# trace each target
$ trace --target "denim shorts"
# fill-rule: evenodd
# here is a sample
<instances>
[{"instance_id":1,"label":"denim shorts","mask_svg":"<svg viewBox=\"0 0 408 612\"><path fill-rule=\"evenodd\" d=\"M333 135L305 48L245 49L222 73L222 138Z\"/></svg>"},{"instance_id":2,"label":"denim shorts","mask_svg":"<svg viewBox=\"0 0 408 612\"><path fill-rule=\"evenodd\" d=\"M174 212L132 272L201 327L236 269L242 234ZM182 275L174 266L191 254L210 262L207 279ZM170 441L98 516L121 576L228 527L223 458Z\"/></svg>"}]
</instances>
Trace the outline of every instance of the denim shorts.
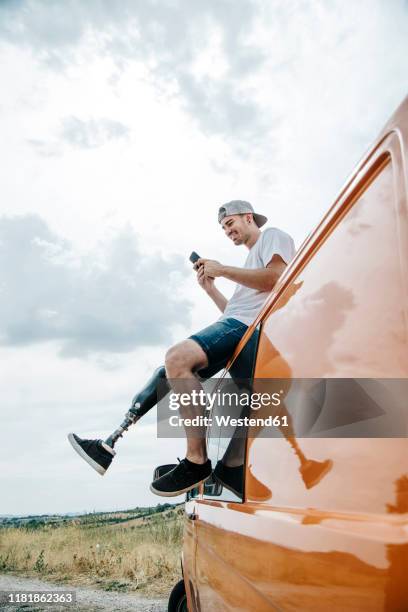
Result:
<instances>
[{"instance_id":1,"label":"denim shorts","mask_svg":"<svg viewBox=\"0 0 408 612\"><path fill-rule=\"evenodd\" d=\"M228 318L217 321L213 324L188 337L199 344L206 354L208 359L208 366L198 371L199 376L205 379L210 378L226 366L241 339L249 327L235 318ZM251 337L247 345L240 354L233 366L238 376L238 365L239 367L239 373L242 378L249 378L252 374L252 368L247 356L249 356L252 364L257 337L256 331Z\"/></svg>"}]
</instances>

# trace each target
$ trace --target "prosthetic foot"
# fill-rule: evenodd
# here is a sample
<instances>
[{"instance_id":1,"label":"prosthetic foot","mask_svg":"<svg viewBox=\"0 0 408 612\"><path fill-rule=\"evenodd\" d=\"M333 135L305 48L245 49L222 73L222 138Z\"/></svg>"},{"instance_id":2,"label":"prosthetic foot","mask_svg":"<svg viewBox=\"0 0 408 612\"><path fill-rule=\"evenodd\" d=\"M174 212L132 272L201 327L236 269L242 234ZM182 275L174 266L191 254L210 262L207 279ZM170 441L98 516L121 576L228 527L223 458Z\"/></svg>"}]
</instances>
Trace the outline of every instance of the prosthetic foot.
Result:
<instances>
[{"instance_id":1,"label":"prosthetic foot","mask_svg":"<svg viewBox=\"0 0 408 612\"><path fill-rule=\"evenodd\" d=\"M128 430L130 426L134 424L146 413L161 399L169 392L170 386L167 380L164 366L157 368L143 389L136 394L132 401L131 406L120 426L104 441L96 439L92 440L82 439L74 433L69 433L68 438L69 442L78 454L102 476L111 464L112 460L116 453L113 449L119 438L123 437L123 433Z\"/></svg>"},{"instance_id":2,"label":"prosthetic foot","mask_svg":"<svg viewBox=\"0 0 408 612\"><path fill-rule=\"evenodd\" d=\"M113 449L115 444L119 438L123 437L123 433L128 430L131 425L137 422L139 418L135 412L139 407L140 409L140 404L136 404L126 413L125 418L119 427L105 440L105 444Z\"/></svg>"}]
</instances>

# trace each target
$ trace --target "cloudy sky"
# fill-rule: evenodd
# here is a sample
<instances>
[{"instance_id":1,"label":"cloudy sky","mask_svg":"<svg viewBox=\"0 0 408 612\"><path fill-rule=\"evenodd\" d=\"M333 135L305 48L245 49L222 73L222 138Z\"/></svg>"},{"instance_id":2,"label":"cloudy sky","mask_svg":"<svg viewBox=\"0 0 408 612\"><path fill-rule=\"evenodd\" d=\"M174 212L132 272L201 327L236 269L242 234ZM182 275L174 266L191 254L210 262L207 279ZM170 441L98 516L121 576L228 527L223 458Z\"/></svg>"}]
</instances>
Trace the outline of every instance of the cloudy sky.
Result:
<instances>
[{"instance_id":1,"label":"cloudy sky","mask_svg":"<svg viewBox=\"0 0 408 612\"><path fill-rule=\"evenodd\" d=\"M219 314L197 284L186 259L191 251L239 266L247 254L225 240L215 218L218 205L232 198L247 199L276 226L292 234L298 247L331 203L346 178L407 92L408 4L405 0L363 0L357 3L334 0L152 0L112 2L108 0L0 0L0 162L0 391L2 443L0 449L1 515L122 508L162 501L147 491L154 465L184 456L184 440L156 440L154 411L125 437L110 471L102 478L81 461L66 442L69 430L87 437L105 437L119 423L139 385L162 360L167 346L213 321ZM230 296L234 287L224 280L218 286Z\"/></svg>"}]
</instances>

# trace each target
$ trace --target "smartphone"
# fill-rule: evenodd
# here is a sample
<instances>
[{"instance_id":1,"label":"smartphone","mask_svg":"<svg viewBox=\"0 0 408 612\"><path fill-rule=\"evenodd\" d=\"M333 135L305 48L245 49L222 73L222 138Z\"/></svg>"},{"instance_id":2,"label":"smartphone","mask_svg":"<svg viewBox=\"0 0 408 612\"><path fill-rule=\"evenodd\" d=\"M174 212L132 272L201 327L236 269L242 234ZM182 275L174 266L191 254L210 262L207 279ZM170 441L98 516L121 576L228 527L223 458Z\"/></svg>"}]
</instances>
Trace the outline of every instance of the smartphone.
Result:
<instances>
[{"instance_id":1,"label":"smartphone","mask_svg":"<svg viewBox=\"0 0 408 612\"><path fill-rule=\"evenodd\" d=\"M190 255L189 259L191 263L195 264L200 257L194 250Z\"/></svg>"}]
</instances>

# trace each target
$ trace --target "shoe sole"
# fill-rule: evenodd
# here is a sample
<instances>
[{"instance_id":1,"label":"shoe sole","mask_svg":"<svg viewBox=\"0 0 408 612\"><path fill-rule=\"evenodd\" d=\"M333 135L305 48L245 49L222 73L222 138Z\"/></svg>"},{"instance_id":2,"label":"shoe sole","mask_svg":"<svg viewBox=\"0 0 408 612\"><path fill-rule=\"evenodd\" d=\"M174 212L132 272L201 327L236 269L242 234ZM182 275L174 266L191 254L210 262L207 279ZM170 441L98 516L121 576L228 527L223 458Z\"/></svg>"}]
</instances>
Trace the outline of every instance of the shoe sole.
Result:
<instances>
[{"instance_id":1,"label":"shoe sole","mask_svg":"<svg viewBox=\"0 0 408 612\"><path fill-rule=\"evenodd\" d=\"M75 439L73 434L71 432L68 436L68 439L71 445L78 454L96 471L102 476L106 473L106 469L101 466L97 463L90 457L89 457Z\"/></svg>"},{"instance_id":2,"label":"shoe sole","mask_svg":"<svg viewBox=\"0 0 408 612\"><path fill-rule=\"evenodd\" d=\"M211 472L209 475L202 480L192 485L181 490L180 490L173 492L165 492L157 490L153 487L153 484L150 485L150 491L155 494L159 496L167 497L171 497L181 495L195 488L209 479L211 475Z\"/></svg>"}]
</instances>

